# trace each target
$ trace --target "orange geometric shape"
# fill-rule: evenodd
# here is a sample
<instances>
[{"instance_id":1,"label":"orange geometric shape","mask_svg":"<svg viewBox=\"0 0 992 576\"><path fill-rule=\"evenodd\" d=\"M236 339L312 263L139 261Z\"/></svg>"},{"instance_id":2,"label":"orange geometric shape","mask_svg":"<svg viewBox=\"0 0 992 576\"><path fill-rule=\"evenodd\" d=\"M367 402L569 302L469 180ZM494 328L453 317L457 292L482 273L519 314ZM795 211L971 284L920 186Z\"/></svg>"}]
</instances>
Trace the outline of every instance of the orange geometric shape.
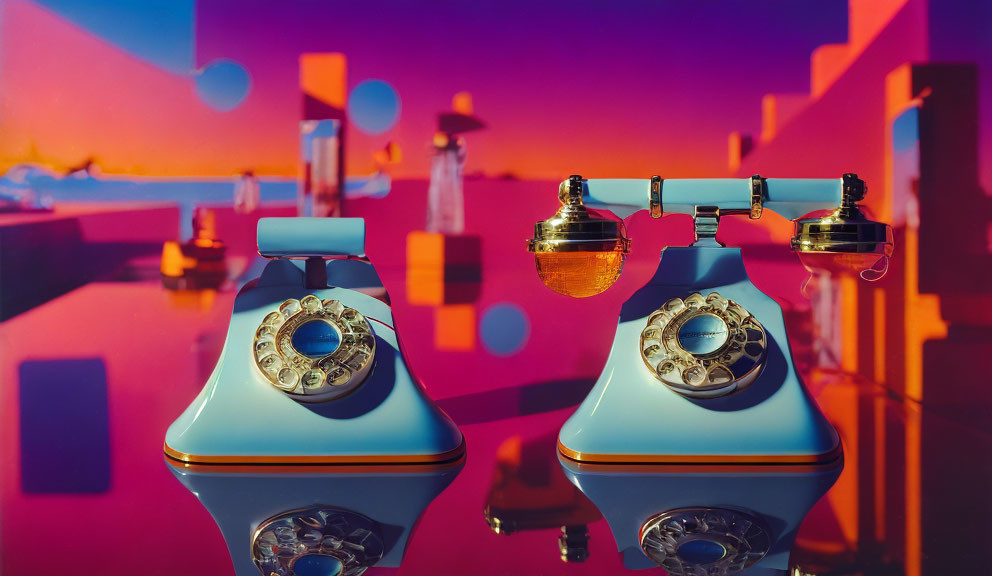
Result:
<instances>
[{"instance_id":1,"label":"orange geometric shape","mask_svg":"<svg viewBox=\"0 0 992 576\"><path fill-rule=\"evenodd\" d=\"M442 234L419 231L413 231L407 234L407 268L444 268L444 238Z\"/></svg>"},{"instance_id":2,"label":"orange geometric shape","mask_svg":"<svg viewBox=\"0 0 992 576\"><path fill-rule=\"evenodd\" d=\"M408 268L406 276L406 286L407 302L412 305L425 306L438 306L444 303L444 286L443 269L429 270Z\"/></svg>"},{"instance_id":3,"label":"orange geometric shape","mask_svg":"<svg viewBox=\"0 0 992 576\"><path fill-rule=\"evenodd\" d=\"M909 4L908 0L880 0L873 2L859 2L849 0L848 21L848 42L843 44L829 44L818 47L813 52L811 58L811 94L814 99L826 92L851 66L901 10ZM925 30L920 30L917 34L925 34Z\"/></svg>"},{"instance_id":4,"label":"orange geometric shape","mask_svg":"<svg viewBox=\"0 0 992 576\"><path fill-rule=\"evenodd\" d=\"M414 231L407 235L406 255L407 255L406 278L407 302L414 305L440 306L444 301L444 236L440 234L429 233L421 231Z\"/></svg>"},{"instance_id":5,"label":"orange geometric shape","mask_svg":"<svg viewBox=\"0 0 992 576\"><path fill-rule=\"evenodd\" d=\"M414 231L407 235L406 254L407 302L414 305L437 306L447 304L467 304L477 300L481 284L481 238L473 235L446 236L442 234Z\"/></svg>"},{"instance_id":6,"label":"orange geometric shape","mask_svg":"<svg viewBox=\"0 0 992 576\"><path fill-rule=\"evenodd\" d=\"M841 314L840 320L841 326L840 334L845 335L842 344L841 369L851 374L858 373L858 353L859 349L858 336L859 317L858 312L858 279L850 275L845 274L837 276L840 292Z\"/></svg>"},{"instance_id":7,"label":"orange geometric shape","mask_svg":"<svg viewBox=\"0 0 992 576\"><path fill-rule=\"evenodd\" d=\"M730 133L728 140L728 168L732 173L737 171L740 167L743 159L753 148L753 141L752 136L736 131Z\"/></svg>"},{"instance_id":8,"label":"orange geometric shape","mask_svg":"<svg viewBox=\"0 0 992 576\"><path fill-rule=\"evenodd\" d=\"M837 429L843 440L844 459L848 462L857 462L864 442L861 438L859 403L862 397L857 386L841 380L830 383L817 398L818 405L830 416L831 422ZM849 546L855 545L859 540L859 507L863 500L858 498L860 482L859 477L863 471L857 466L845 466L842 472L826 497L844 541Z\"/></svg>"},{"instance_id":9,"label":"orange geometric shape","mask_svg":"<svg viewBox=\"0 0 992 576\"><path fill-rule=\"evenodd\" d=\"M825 44L814 49L811 56L811 96L815 99L823 95L847 69L850 63L850 53L851 49L848 44Z\"/></svg>"},{"instance_id":10,"label":"orange geometric shape","mask_svg":"<svg viewBox=\"0 0 992 576\"><path fill-rule=\"evenodd\" d=\"M886 294L884 289L880 288L876 288L872 291L873 295L873 312L874 370L873 377L875 382L884 385L886 382L886 344L888 341L886 338Z\"/></svg>"},{"instance_id":11,"label":"orange geometric shape","mask_svg":"<svg viewBox=\"0 0 992 576\"><path fill-rule=\"evenodd\" d=\"M875 0L871 2L864 2L849 0L849 10L848 41L856 52L855 56L860 54L877 36L908 3L908 0Z\"/></svg>"},{"instance_id":12,"label":"orange geometric shape","mask_svg":"<svg viewBox=\"0 0 992 576\"><path fill-rule=\"evenodd\" d=\"M904 64L888 73L885 78L885 92L886 96L885 115L886 122L890 122L914 104L914 100L912 76L913 64Z\"/></svg>"},{"instance_id":13,"label":"orange geometric shape","mask_svg":"<svg viewBox=\"0 0 992 576\"><path fill-rule=\"evenodd\" d=\"M346 56L342 53L309 53L301 55L299 59L300 79L301 90L306 94L317 99L330 106L341 109L345 109L347 98L347 75Z\"/></svg>"},{"instance_id":14,"label":"orange geometric shape","mask_svg":"<svg viewBox=\"0 0 992 576\"><path fill-rule=\"evenodd\" d=\"M922 402L924 393L923 368L923 345L928 340L947 338L949 324L943 320L940 305L940 294L920 294L919 289L919 244L918 229L912 226L906 228L903 238L905 257L903 263L904 271L904 321L905 343L904 353L905 365L905 396L917 402Z\"/></svg>"},{"instance_id":15,"label":"orange geometric shape","mask_svg":"<svg viewBox=\"0 0 992 576\"><path fill-rule=\"evenodd\" d=\"M456 351L473 351L476 346L476 332L475 307L469 304L440 306L434 309L434 340L435 348L439 350Z\"/></svg>"},{"instance_id":16,"label":"orange geometric shape","mask_svg":"<svg viewBox=\"0 0 992 576\"><path fill-rule=\"evenodd\" d=\"M809 96L805 94L765 94L762 100L762 130L760 138L762 142L769 142L774 139L777 132L804 109L809 102Z\"/></svg>"}]
</instances>

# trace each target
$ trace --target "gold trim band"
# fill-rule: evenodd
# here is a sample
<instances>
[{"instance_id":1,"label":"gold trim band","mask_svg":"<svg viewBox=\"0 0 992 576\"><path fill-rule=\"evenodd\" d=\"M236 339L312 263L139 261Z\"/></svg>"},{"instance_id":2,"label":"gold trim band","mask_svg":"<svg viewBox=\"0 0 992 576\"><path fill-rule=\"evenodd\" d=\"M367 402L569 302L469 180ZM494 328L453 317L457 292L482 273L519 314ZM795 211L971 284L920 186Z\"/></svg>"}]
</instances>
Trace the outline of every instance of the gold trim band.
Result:
<instances>
[{"instance_id":1,"label":"gold trim band","mask_svg":"<svg viewBox=\"0 0 992 576\"><path fill-rule=\"evenodd\" d=\"M832 464L842 457L843 452L840 444L828 453L813 455L701 455L593 454L582 453L569 449L559 439L558 446L559 453L570 460L583 464L622 464L629 465L652 464L687 465L758 465L762 466L791 465L823 465Z\"/></svg>"},{"instance_id":2,"label":"gold trim band","mask_svg":"<svg viewBox=\"0 0 992 576\"><path fill-rule=\"evenodd\" d=\"M261 456L239 455L193 455L174 450L167 443L163 445L164 454L168 457L181 463L215 465L250 465L254 464L271 465L345 465L434 464L445 463L457 460L465 454L465 441L463 437L460 445L455 449L438 454L390 455L302 456L281 456L265 455Z\"/></svg>"},{"instance_id":3,"label":"gold trim band","mask_svg":"<svg viewBox=\"0 0 992 576\"><path fill-rule=\"evenodd\" d=\"M352 464L348 465L334 464L297 464L293 465L279 464L198 464L179 461L167 456L164 459L169 466L177 470L198 473L239 474L297 474L301 473L328 474L364 474L431 473L459 468L464 465L466 458L464 453L454 460L433 464Z\"/></svg>"}]
</instances>

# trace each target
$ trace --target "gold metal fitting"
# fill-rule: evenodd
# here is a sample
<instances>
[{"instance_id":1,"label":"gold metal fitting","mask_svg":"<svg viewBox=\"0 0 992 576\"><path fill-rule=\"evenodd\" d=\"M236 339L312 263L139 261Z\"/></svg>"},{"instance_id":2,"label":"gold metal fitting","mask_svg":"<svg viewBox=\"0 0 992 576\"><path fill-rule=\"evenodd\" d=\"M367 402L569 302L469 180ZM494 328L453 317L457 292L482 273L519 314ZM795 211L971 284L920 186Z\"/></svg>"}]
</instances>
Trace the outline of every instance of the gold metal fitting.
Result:
<instances>
[{"instance_id":1,"label":"gold metal fitting","mask_svg":"<svg viewBox=\"0 0 992 576\"><path fill-rule=\"evenodd\" d=\"M562 205L553 217L535 224L534 237L527 240L527 250L535 254L537 271L544 284L557 293L575 297L586 297L601 293L610 287L619 276L625 256L629 251L629 243L622 221L604 218L588 211L582 200L582 177L575 175L562 183L559 189L559 199Z\"/></svg>"},{"instance_id":2,"label":"gold metal fitting","mask_svg":"<svg viewBox=\"0 0 992 576\"><path fill-rule=\"evenodd\" d=\"M662 178L657 175L651 177L650 197L649 201L650 211L651 218L659 218L663 215L662 210Z\"/></svg>"},{"instance_id":3,"label":"gold metal fitting","mask_svg":"<svg viewBox=\"0 0 992 576\"><path fill-rule=\"evenodd\" d=\"M862 212L857 203L864 198L868 186L854 174L845 174L840 208L826 216L799 219L795 224L795 233L791 241L792 249L798 254L803 265L812 272L858 273L863 279L871 281L878 280L886 273L894 245L891 225L868 219ZM883 265L880 271L876 268L880 261Z\"/></svg>"},{"instance_id":4,"label":"gold metal fitting","mask_svg":"<svg viewBox=\"0 0 992 576\"><path fill-rule=\"evenodd\" d=\"M484 509L484 518L491 531L495 534L500 535L509 535L514 531L512 526L506 522L495 512L487 505Z\"/></svg>"},{"instance_id":5,"label":"gold metal fitting","mask_svg":"<svg viewBox=\"0 0 992 576\"><path fill-rule=\"evenodd\" d=\"M758 175L751 176L751 203L749 218L753 220L758 219L762 216L765 183L765 179Z\"/></svg>"}]
</instances>

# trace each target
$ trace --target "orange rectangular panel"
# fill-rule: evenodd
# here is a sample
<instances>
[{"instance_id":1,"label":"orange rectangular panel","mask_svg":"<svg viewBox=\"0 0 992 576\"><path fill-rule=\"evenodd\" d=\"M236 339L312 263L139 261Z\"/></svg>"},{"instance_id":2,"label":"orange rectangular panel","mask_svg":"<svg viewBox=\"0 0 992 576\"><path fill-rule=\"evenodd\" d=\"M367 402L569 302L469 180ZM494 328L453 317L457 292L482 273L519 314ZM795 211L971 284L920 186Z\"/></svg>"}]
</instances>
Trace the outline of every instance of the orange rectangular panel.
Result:
<instances>
[{"instance_id":1,"label":"orange rectangular panel","mask_svg":"<svg viewBox=\"0 0 992 576\"><path fill-rule=\"evenodd\" d=\"M406 281L406 288L407 302L412 305L427 306L438 306L443 304L445 287L443 275L443 269L431 270L407 268Z\"/></svg>"},{"instance_id":2,"label":"orange rectangular panel","mask_svg":"<svg viewBox=\"0 0 992 576\"><path fill-rule=\"evenodd\" d=\"M848 44L825 44L814 49L811 56L811 96L818 99L846 70L850 62L850 53L851 49Z\"/></svg>"},{"instance_id":3,"label":"orange rectangular panel","mask_svg":"<svg viewBox=\"0 0 992 576\"><path fill-rule=\"evenodd\" d=\"M435 308L434 313L434 340L435 348L439 350L458 351L470 351L475 349L476 341L475 310L473 305L449 305Z\"/></svg>"},{"instance_id":4,"label":"orange rectangular panel","mask_svg":"<svg viewBox=\"0 0 992 576\"><path fill-rule=\"evenodd\" d=\"M418 231L411 231L407 236L406 254L407 268L436 268L442 270L445 264L444 259L445 237L441 234Z\"/></svg>"},{"instance_id":5,"label":"orange rectangular panel","mask_svg":"<svg viewBox=\"0 0 992 576\"><path fill-rule=\"evenodd\" d=\"M406 290L408 303L415 305L440 306L444 301L444 236L440 234L434 234L421 231L414 231L407 234L406 253Z\"/></svg>"},{"instance_id":6,"label":"orange rectangular panel","mask_svg":"<svg viewBox=\"0 0 992 576\"><path fill-rule=\"evenodd\" d=\"M346 107L347 95L347 77L346 56L341 53L310 53L301 55L299 61L301 90L306 94L323 102L328 105L342 110Z\"/></svg>"}]
</instances>

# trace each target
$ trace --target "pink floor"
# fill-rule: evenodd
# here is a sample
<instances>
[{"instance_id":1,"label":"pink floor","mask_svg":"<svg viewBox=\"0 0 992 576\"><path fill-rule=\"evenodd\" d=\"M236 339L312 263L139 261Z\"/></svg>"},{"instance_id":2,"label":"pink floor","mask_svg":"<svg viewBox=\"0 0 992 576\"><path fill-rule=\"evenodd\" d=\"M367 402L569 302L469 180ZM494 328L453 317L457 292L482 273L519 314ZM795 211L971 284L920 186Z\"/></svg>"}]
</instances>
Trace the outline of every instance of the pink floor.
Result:
<instances>
[{"instance_id":1,"label":"pink floor","mask_svg":"<svg viewBox=\"0 0 992 576\"><path fill-rule=\"evenodd\" d=\"M167 470L161 451L165 429L199 391L219 351L234 297L233 288L214 293L169 293L154 280L92 283L0 324L0 349L5 357L0 371L0 445L6 464L0 473L1 572L12 574L43 573L231 574L228 551L210 516ZM634 247L620 282L600 297L579 301L555 295L540 285L523 245L535 220L549 217L556 204L554 183L468 181L466 196L467 229L482 236L483 284L475 306L477 318L494 303L511 302L525 310L530 327L527 343L517 354L504 358L488 353L478 338L472 351L437 351L433 344L433 310L429 307L408 305L405 295L405 234L423 227L426 181L398 182L387 199L354 201L348 208L349 215L367 217L368 252L392 297L396 322L410 364L432 397L456 419L467 438L468 463L453 484L428 508L411 540L402 574L434 574L441 553L448 573L517 574L527 565L529 574L618 572L621 564L605 521L591 523L591 557L584 565L567 566L558 559L556 527L503 537L491 533L482 516L493 478L497 449L510 438L551 438L581 397L569 392L569 386L589 386L605 360L621 302L651 276L663 243L687 244L692 238L688 220L670 216L660 222L636 216L629 226ZM24 495L19 487L17 368L25 359L102 358L107 368L111 449L111 488L107 493L87 495ZM768 234L760 231L743 252L754 282L792 311L803 309L799 289L804 272L785 245L767 243ZM229 214L218 220L220 232L231 245L232 261L242 268L251 263L251 226ZM723 237L731 244L743 242L746 229L727 218ZM520 209L498 208L540 194L547 202L519 202ZM520 399L527 388L544 391L525 402ZM496 562L480 567L480 550ZM558 474L553 453L548 453L547 464ZM821 524L829 537L836 522ZM62 549L58 555L45 553L54 545ZM828 508L819 516L832 517Z\"/></svg>"}]
</instances>

